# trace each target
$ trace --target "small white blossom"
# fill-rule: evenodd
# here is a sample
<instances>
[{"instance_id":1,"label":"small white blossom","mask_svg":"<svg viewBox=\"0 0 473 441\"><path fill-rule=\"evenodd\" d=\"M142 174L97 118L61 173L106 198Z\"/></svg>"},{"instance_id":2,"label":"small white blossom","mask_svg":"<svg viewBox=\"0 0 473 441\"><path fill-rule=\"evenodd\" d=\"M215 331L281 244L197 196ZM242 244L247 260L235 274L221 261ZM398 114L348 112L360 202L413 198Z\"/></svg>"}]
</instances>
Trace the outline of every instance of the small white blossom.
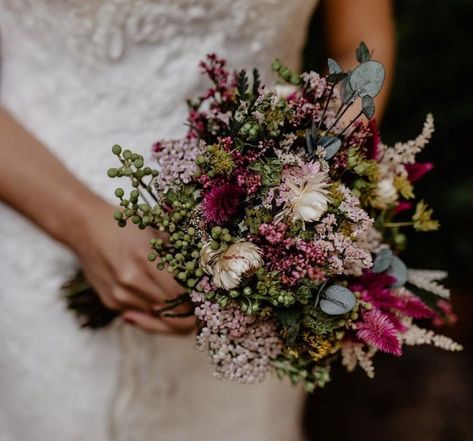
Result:
<instances>
[{"instance_id":1,"label":"small white blossom","mask_svg":"<svg viewBox=\"0 0 473 441\"><path fill-rule=\"evenodd\" d=\"M377 186L375 197L373 204L376 208L384 209L396 202L398 198L398 194L397 190L394 185L394 181L392 177L387 177L380 180Z\"/></svg>"}]
</instances>

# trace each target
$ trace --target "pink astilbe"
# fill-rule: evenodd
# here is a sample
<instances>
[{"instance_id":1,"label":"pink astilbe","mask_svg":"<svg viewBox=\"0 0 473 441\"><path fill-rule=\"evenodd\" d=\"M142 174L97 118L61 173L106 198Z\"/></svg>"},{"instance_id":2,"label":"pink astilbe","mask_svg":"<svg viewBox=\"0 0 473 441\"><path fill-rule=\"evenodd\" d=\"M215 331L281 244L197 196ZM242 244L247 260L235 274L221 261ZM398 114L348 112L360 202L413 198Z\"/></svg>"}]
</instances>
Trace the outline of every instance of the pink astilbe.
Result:
<instances>
[{"instance_id":1,"label":"pink astilbe","mask_svg":"<svg viewBox=\"0 0 473 441\"><path fill-rule=\"evenodd\" d=\"M227 183L220 186L215 186L208 192L204 196L202 204L202 210L204 219L209 223L220 225L231 219L234 214L238 211L242 192L240 188L233 184Z\"/></svg>"},{"instance_id":2,"label":"pink astilbe","mask_svg":"<svg viewBox=\"0 0 473 441\"><path fill-rule=\"evenodd\" d=\"M389 353L396 356L400 356L402 352L401 348L401 344L398 336L396 327L387 316L377 309L373 309L362 314L362 321L356 324L357 331L356 334L359 339L366 343L375 347L383 352Z\"/></svg>"},{"instance_id":3,"label":"pink astilbe","mask_svg":"<svg viewBox=\"0 0 473 441\"><path fill-rule=\"evenodd\" d=\"M195 313L201 324L201 328L197 337L197 347L204 351L208 351L210 358L215 370L214 376L220 379L224 378L245 383L261 382L272 368L272 362L282 351L283 342L279 336L275 323L269 319L259 319L255 316L246 315L236 304L231 304L224 308L217 303L205 299L204 294L197 292L191 292L191 299L196 306Z\"/></svg>"}]
</instances>

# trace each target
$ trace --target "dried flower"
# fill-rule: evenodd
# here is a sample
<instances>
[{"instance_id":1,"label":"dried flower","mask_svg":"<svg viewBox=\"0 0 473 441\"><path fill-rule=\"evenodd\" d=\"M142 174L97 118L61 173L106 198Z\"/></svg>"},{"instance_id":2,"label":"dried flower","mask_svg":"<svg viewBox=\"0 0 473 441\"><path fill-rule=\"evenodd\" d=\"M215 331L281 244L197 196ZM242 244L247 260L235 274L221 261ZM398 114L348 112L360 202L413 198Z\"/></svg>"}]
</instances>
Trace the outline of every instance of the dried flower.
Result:
<instances>
[{"instance_id":1,"label":"dried flower","mask_svg":"<svg viewBox=\"0 0 473 441\"><path fill-rule=\"evenodd\" d=\"M287 183L288 193L287 197L288 201L285 208L276 218L279 220L289 214L294 221L301 219L304 222L313 222L319 220L327 210L330 200L328 187L329 185L326 173L318 172L305 177L300 185L290 182Z\"/></svg>"},{"instance_id":2,"label":"dried flower","mask_svg":"<svg viewBox=\"0 0 473 441\"><path fill-rule=\"evenodd\" d=\"M228 290L236 288L240 283L242 278L252 273L262 266L263 262L260 249L253 243L244 241L240 241L233 244L224 252L215 252L210 248L210 244L205 244L201 252L201 265L203 270L213 277L213 283L216 287Z\"/></svg>"}]
</instances>

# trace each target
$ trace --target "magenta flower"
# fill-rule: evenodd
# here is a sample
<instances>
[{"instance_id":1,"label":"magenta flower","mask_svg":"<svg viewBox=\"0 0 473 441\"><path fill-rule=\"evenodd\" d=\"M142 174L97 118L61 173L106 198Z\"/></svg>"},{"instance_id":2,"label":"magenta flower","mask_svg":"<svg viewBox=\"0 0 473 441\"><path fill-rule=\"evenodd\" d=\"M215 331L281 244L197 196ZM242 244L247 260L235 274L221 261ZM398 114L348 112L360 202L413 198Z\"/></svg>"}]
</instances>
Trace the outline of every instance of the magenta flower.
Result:
<instances>
[{"instance_id":1,"label":"magenta flower","mask_svg":"<svg viewBox=\"0 0 473 441\"><path fill-rule=\"evenodd\" d=\"M405 164L404 166L408 174L408 180L412 183L419 181L425 174L433 169L434 165L428 161L424 163Z\"/></svg>"},{"instance_id":2,"label":"magenta flower","mask_svg":"<svg viewBox=\"0 0 473 441\"><path fill-rule=\"evenodd\" d=\"M407 201L399 201L395 209L395 213L398 214L399 214L412 209L413 208L413 204Z\"/></svg>"},{"instance_id":3,"label":"magenta flower","mask_svg":"<svg viewBox=\"0 0 473 441\"><path fill-rule=\"evenodd\" d=\"M213 187L204 197L202 205L202 209L204 218L207 222L220 225L229 220L238 210L242 193L241 189L237 185L227 183L222 185Z\"/></svg>"},{"instance_id":4,"label":"magenta flower","mask_svg":"<svg viewBox=\"0 0 473 441\"><path fill-rule=\"evenodd\" d=\"M371 130L372 136L371 141L368 145L368 159L378 160L380 155L380 148L381 140L377 124L375 119L371 119L368 124L369 129Z\"/></svg>"},{"instance_id":5,"label":"magenta flower","mask_svg":"<svg viewBox=\"0 0 473 441\"><path fill-rule=\"evenodd\" d=\"M357 337L366 343L371 345L383 352L389 353L396 356L400 356L402 352L401 349L401 344L397 335L396 328L386 315L376 308L363 314L363 321L357 323Z\"/></svg>"}]
</instances>

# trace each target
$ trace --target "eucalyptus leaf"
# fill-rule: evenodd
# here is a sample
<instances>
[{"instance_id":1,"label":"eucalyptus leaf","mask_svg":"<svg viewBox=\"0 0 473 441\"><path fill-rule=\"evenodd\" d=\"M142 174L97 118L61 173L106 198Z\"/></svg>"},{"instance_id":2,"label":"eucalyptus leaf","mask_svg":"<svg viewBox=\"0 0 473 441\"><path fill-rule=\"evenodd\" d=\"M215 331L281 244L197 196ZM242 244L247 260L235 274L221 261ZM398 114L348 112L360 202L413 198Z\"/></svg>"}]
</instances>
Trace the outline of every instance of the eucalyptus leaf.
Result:
<instances>
[{"instance_id":1,"label":"eucalyptus leaf","mask_svg":"<svg viewBox=\"0 0 473 441\"><path fill-rule=\"evenodd\" d=\"M311 135L311 131L309 129L307 130L306 131L306 149L309 157L312 157L314 154L314 143Z\"/></svg>"},{"instance_id":2,"label":"eucalyptus leaf","mask_svg":"<svg viewBox=\"0 0 473 441\"><path fill-rule=\"evenodd\" d=\"M336 84L348 76L348 74L344 72L339 72L341 73L331 74L327 76L327 80L329 83Z\"/></svg>"},{"instance_id":3,"label":"eucalyptus leaf","mask_svg":"<svg viewBox=\"0 0 473 441\"><path fill-rule=\"evenodd\" d=\"M373 266L371 270L374 273L381 273L389 269L393 260L394 255L391 249L387 248L382 250L376 255Z\"/></svg>"},{"instance_id":4,"label":"eucalyptus leaf","mask_svg":"<svg viewBox=\"0 0 473 441\"><path fill-rule=\"evenodd\" d=\"M338 152L342 145L342 141L337 137L335 137L323 136L320 141L320 145L325 149L325 159L328 160L330 159Z\"/></svg>"},{"instance_id":5,"label":"eucalyptus leaf","mask_svg":"<svg viewBox=\"0 0 473 441\"><path fill-rule=\"evenodd\" d=\"M352 89L357 91L360 96L368 95L374 97L378 95L384 82L385 76L385 70L382 64L376 61L370 60L361 64L353 70L349 78L349 84Z\"/></svg>"},{"instance_id":6,"label":"eucalyptus leaf","mask_svg":"<svg viewBox=\"0 0 473 441\"><path fill-rule=\"evenodd\" d=\"M317 139L318 133L318 129L315 121L313 118L311 126L311 136L313 141Z\"/></svg>"},{"instance_id":7,"label":"eucalyptus leaf","mask_svg":"<svg viewBox=\"0 0 473 441\"><path fill-rule=\"evenodd\" d=\"M341 97L343 104L349 104L347 103L356 96L356 93L353 89L350 84L350 74L342 80L340 89L341 95Z\"/></svg>"},{"instance_id":8,"label":"eucalyptus leaf","mask_svg":"<svg viewBox=\"0 0 473 441\"><path fill-rule=\"evenodd\" d=\"M370 52L368 48L364 42L361 42L359 47L356 50L356 56L359 63L363 63L370 60L371 56Z\"/></svg>"},{"instance_id":9,"label":"eucalyptus leaf","mask_svg":"<svg viewBox=\"0 0 473 441\"><path fill-rule=\"evenodd\" d=\"M369 119L370 119L374 116L375 110L375 105L373 97L370 96L370 95L366 95L362 97L362 110L364 115Z\"/></svg>"},{"instance_id":10,"label":"eucalyptus leaf","mask_svg":"<svg viewBox=\"0 0 473 441\"><path fill-rule=\"evenodd\" d=\"M392 262L390 267L386 273L397 280L391 286L394 288L398 288L404 286L407 281L408 275L408 271L407 267L401 259L397 256L393 256Z\"/></svg>"},{"instance_id":11,"label":"eucalyptus leaf","mask_svg":"<svg viewBox=\"0 0 473 441\"><path fill-rule=\"evenodd\" d=\"M355 307L356 303L356 297L352 291L345 287L340 285L331 285L325 292L322 297L320 301L320 307L323 312L329 315L339 315L344 314L350 311Z\"/></svg>"},{"instance_id":12,"label":"eucalyptus leaf","mask_svg":"<svg viewBox=\"0 0 473 441\"><path fill-rule=\"evenodd\" d=\"M329 73L332 74L338 74L342 72L343 71L341 67L336 61L331 58L328 58L328 63Z\"/></svg>"}]
</instances>

